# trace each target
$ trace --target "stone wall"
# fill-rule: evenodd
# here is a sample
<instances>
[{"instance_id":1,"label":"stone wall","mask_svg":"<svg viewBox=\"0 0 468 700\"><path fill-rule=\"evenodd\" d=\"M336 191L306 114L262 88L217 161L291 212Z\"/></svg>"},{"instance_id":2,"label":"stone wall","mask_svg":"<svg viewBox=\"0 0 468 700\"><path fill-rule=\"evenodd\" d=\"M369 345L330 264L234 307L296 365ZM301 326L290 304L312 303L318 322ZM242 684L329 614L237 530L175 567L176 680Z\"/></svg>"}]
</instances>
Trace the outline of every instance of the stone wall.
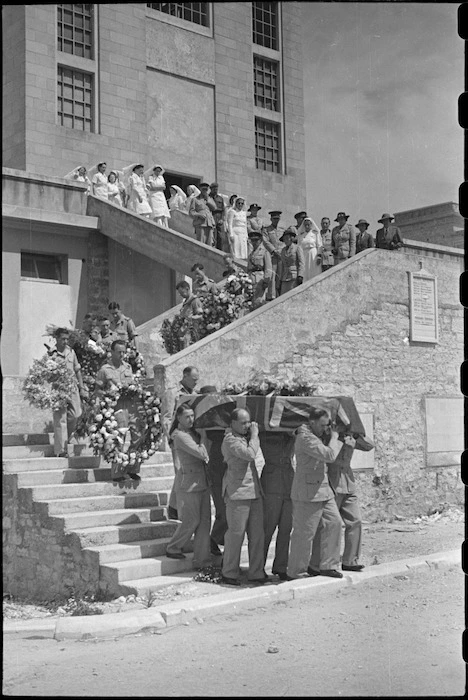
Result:
<instances>
[{"instance_id":1,"label":"stone wall","mask_svg":"<svg viewBox=\"0 0 468 700\"><path fill-rule=\"evenodd\" d=\"M386 517L393 512L417 513L441 502L461 502L463 491L458 469L453 467L427 468L424 397L459 397L459 370L463 357L463 310L458 301L458 288L463 256L453 249L413 244L399 253L373 249L365 252L212 335L155 367L155 386L158 393L177 384L186 365L196 365L200 372L200 385L211 384L221 387L227 382L246 382L254 370L279 379L300 377L316 385L319 395L351 395L361 412L373 414L375 449L374 469L357 473L361 497L367 518ZM438 276L439 344L409 342L409 292L408 271L418 271L420 260L425 270Z\"/></svg>"},{"instance_id":2,"label":"stone wall","mask_svg":"<svg viewBox=\"0 0 468 700\"><path fill-rule=\"evenodd\" d=\"M82 550L78 536L73 533L69 534L65 533L60 519L47 516L47 504L32 501L31 489L18 488L16 474L3 474L3 592L34 600L50 600L55 597L59 598L97 592L99 584L99 558L91 552Z\"/></svg>"}]
</instances>

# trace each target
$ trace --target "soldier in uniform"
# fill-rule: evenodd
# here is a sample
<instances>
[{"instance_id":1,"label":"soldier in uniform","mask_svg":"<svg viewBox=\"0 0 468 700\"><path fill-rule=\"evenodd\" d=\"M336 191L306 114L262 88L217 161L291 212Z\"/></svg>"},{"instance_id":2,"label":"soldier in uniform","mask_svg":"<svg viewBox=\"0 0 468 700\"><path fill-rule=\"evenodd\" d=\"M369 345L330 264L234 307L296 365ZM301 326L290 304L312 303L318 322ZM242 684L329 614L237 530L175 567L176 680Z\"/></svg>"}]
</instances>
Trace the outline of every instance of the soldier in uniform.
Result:
<instances>
[{"instance_id":1,"label":"soldier in uniform","mask_svg":"<svg viewBox=\"0 0 468 700\"><path fill-rule=\"evenodd\" d=\"M111 360L102 366L96 374L96 391L105 391L122 386L128 386L135 382L131 366L123 360L126 350L126 345L124 341L117 339L111 345ZM115 407L114 416L119 426L119 430L124 436L129 430L130 436L129 453L138 448L144 436L145 419L140 412L135 400L127 397L120 397ZM111 469L112 480L117 483L125 481L129 477L133 480L138 482L142 479L139 475L140 467L140 461L132 465L124 465L113 462Z\"/></svg>"},{"instance_id":2,"label":"soldier in uniform","mask_svg":"<svg viewBox=\"0 0 468 700\"><path fill-rule=\"evenodd\" d=\"M137 333L135 324L131 318L124 315L120 308L120 305L115 301L108 304L108 309L111 313L113 320L111 324L111 329L116 338L124 341L128 346L132 347L136 350L138 350L137 341Z\"/></svg>"},{"instance_id":3,"label":"soldier in uniform","mask_svg":"<svg viewBox=\"0 0 468 700\"><path fill-rule=\"evenodd\" d=\"M195 236L197 240L209 246L213 246L213 231L215 224L213 213L217 210L217 206L210 194L209 195L210 187L208 183L201 183L200 186L201 193L190 202L188 213L192 216L193 224L195 232Z\"/></svg>"},{"instance_id":4,"label":"soldier in uniform","mask_svg":"<svg viewBox=\"0 0 468 700\"><path fill-rule=\"evenodd\" d=\"M359 564L359 559L361 547L362 519L351 462L355 444L354 437L348 436L348 442L342 448L338 456L334 462L328 464L328 481L335 494L336 503L341 517L345 525L344 546L342 561L342 570L358 572L364 570L364 565ZM321 566L322 532L323 528L321 523L314 538L312 552L308 570L309 575L319 575Z\"/></svg>"},{"instance_id":5,"label":"soldier in uniform","mask_svg":"<svg viewBox=\"0 0 468 700\"><path fill-rule=\"evenodd\" d=\"M269 432L260 432L260 444L265 460L265 464L261 476L261 483L264 493L264 530L265 534L264 549L266 561L271 540L277 527L275 554L271 572L276 575L282 580L287 580L287 570L290 535L292 527L292 512L291 489L294 476L293 459L295 438L293 433L287 432Z\"/></svg>"},{"instance_id":6,"label":"soldier in uniform","mask_svg":"<svg viewBox=\"0 0 468 700\"><path fill-rule=\"evenodd\" d=\"M258 215L258 213L261 208L257 203L253 203L249 206L248 211L249 213L247 217L247 227L248 235L253 231L257 232L261 232L263 227L263 223L262 219Z\"/></svg>"},{"instance_id":7,"label":"soldier in uniform","mask_svg":"<svg viewBox=\"0 0 468 700\"><path fill-rule=\"evenodd\" d=\"M248 256L247 263L247 272L250 273L253 285L253 308L257 308L266 302L265 296L271 280L272 274L272 263L270 254L266 249L262 241L262 233L254 230L249 233L249 239L252 245L252 249Z\"/></svg>"},{"instance_id":8,"label":"soldier in uniform","mask_svg":"<svg viewBox=\"0 0 468 700\"><path fill-rule=\"evenodd\" d=\"M370 225L368 221L364 219L360 219L356 225L359 232L356 237L356 253L358 253L365 249L374 247L374 241L372 236L367 230Z\"/></svg>"},{"instance_id":9,"label":"soldier in uniform","mask_svg":"<svg viewBox=\"0 0 468 700\"><path fill-rule=\"evenodd\" d=\"M293 229L286 229L280 239L284 244L281 253L280 271L278 293L281 295L302 284L305 266L304 254L300 246L293 242L295 235Z\"/></svg>"},{"instance_id":10,"label":"soldier in uniform","mask_svg":"<svg viewBox=\"0 0 468 700\"><path fill-rule=\"evenodd\" d=\"M229 246L224 231L224 224L225 206L223 197L218 192L218 183L213 182L210 186L210 196L216 205L216 209L213 211L214 227L214 243L213 245L223 252L229 252Z\"/></svg>"},{"instance_id":11,"label":"soldier in uniform","mask_svg":"<svg viewBox=\"0 0 468 700\"><path fill-rule=\"evenodd\" d=\"M194 272L192 287L193 294L199 298L211 294L217 293L217 286L215 282L206 275L203 263L195 263L191 268L191 272Z\"/></svg>"},{"instance_id":12,"label":"soldier in uniform","mask_svg":"<svg viewBox=\"0 0 468 700\"><path fill-rule=\"evenodd\" d=\"M281 262L281 249L285 246L280 239L283 229L279 227L279 223L282 212L277 210L268 212L272 221L268 226L263 228L262 233L264 246L271 256L272 264L272 277L268 288L266 297L267 301L275 298L280 274Z\"/></svg>"},{"instance_id":13,"label":"soldier in uniform","mask_svg":"<svg viewBox=\"0 0 468 700\"><path fill-rule=\"evenodd\" d=\"M395 218L390 214L384 213L378 221L383 224L383 227L376 231L376 247L379 248L393 250L399 250L403 245L403 241L400 230L398 227L390 223Z\"/></svg>"},{"instance_id":14,"label":"soldier in uniform","mask_svg":"<svg viewBox=\"0 0 468 700\"><path fill-rule=\"evenodd\" d=\"M296 224L291 226L292 227L288 227L295 232L296 236L305 218L308 216L306 211L300 211L293 216L296 220Z\"/></svg>"},{"instance_id":15,"label":"soldier in uniform","mask_svg":"<svg viewBox=\"0 0 468 700\"><path fill-rule=\"evenodd\" d=\"M339 212L335 220L339 224L332 230L332 239L334 259L334 264L336 265L355 255L356 249L356 233L354 227L350 224L347 223L349 216L343 212Z\"/></svg>"}]
</instances>

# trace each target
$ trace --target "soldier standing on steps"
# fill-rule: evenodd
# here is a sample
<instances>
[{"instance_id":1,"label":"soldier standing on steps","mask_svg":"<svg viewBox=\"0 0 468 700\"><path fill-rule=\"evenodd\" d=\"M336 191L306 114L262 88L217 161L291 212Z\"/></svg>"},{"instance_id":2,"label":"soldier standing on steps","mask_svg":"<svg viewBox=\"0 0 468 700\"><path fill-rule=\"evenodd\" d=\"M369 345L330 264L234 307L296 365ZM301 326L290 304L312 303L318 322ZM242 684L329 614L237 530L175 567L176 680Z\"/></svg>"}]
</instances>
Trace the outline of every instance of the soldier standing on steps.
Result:
<instances>
[{"instance_id":1,"label":"soldier standing on steps","mask_svg":"<svg viewBox=\"0 0 468 700\"><path fill-rule=\"evenodd\" d=\"M73 433L76 427L78 419L81 415L82 411L81 404L81 396L87 396L87 390L84 385L81 373L81 367L78 361L74 350L68 346L69 332L66 328L57 328L54 333L56 341L56 348L49 353L50 357L61 358L65 361L67 367L73 372L76 379L74 388L65 407L57 411L53 411L54 437L54 450L55 456L63 457L67 456L66 447L69 439Z\"/></svg>"},{"instance_id":2,"label":"soldier standing on steps","mask_svg":"<svg viewBox=\"0 0 468 700\"><path fill-rule=\"evenodd\" d=\"M111 346L111 360L102 366L96 375L96 391L108 391L119 386L128 386L135 382L131 366L123 360L126 350L126 343L122 340L116 339ZM120 432L125 434L130 430L130 444L128 449L129 453L138 448L144 436L144 423L139 414L136 402L130 398L119 398L115 408L114 416L119 425ZM139 474L141 462L137 461L137 463L124 465L113 462L111 469L111 476L114 483L124 482L128 477L137 482L141 480Z\"/></svg>"}]
</instances>

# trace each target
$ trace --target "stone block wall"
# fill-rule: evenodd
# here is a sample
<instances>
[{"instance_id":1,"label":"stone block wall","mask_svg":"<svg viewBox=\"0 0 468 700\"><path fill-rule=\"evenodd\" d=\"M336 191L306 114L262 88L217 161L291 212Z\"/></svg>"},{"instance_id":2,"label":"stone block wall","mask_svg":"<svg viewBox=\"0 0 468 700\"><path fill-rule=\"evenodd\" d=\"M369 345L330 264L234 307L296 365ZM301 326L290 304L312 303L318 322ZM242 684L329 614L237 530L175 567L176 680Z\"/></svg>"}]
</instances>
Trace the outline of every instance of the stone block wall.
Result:
<instances>
[{"instance_id":1,"label":"stone block wall","mask_svg":"<svg viewBox=\"0 0 468 700\"><path fill-rule=\"evenodd\" d=\"M2 8L3 66L3 96L2 119L3 151L3 164L9 167L21 169L25 168L26 152L25 131L26 127L25 118L25 5L4 4Z\"/></svg>"},{"instance_id":2,"label":"stone block wall","mask_svg":"<svg viewBox=\"0 0 468 700\"><path fill-rule=\"evenodd\" d=\"M67 597L73 594L80 596L97 592L99 585L99 558L91 552L82 550L78 536L73 533L69 534L65 533L60 519L47 516L47 504L33 502L30 489L19 489L17 485L17 475L7 473L3 478L3 592L38 601Z\"/></svg>"},{"instance_id":3,"label":"stone block wall","mask_svg":"<svg viewBox=\"0 0 468 700\"><path fill-rule=\"evenodd\" d=\"M278 379L301 378L315 384L320 395L350 395L361 412L373 414L375 449L374 469L357 473L366 517L377 519L396 512L419 513L440 502L461 502L463 491L458 469L453 467L427 468L424 397L459 397L459 370L463 357L463 310L458 301L458 289L463 257L451 249L420 247L395 253L374 249L363 253L230 325L155 367L155 385L157 393L177 385L185 366L194 365L200 370L200 385L211 384L221 387L228 382L246 382L256 370ZM409 342L409 291L408 272L419 270L419 262L438 279L439 323L439 344L426 344Z\"/></svg>"}]
</instances>

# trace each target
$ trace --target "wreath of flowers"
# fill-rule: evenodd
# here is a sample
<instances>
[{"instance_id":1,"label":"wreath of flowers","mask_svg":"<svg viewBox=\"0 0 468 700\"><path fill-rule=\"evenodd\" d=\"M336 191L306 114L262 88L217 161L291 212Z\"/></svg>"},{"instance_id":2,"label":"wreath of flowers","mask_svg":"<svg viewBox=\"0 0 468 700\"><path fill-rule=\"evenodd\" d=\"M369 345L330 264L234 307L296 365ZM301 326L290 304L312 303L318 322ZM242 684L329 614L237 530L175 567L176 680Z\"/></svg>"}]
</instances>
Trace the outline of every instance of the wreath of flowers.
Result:
<instances>
[{"instance_id":1,"label":"wreath of flowers","mask_svg":"<svg viewBox=\"0 0 468 700\"><path fill-rule=\"evenodd\" d=\"M47 354L40 359L34 361L24 381L22 388L26 398L32 406L42 409L51 409L55 411L65 408L70 397L77 387L74 373L68 368L64 359L57 356L52 357Z\"/></svg>"},{"instance_id":2,"label":"wreath of flowers","mask_svg":"<svg viewBox=\"0 0 468 700\"><path fill-rule=\"evenodd\" d=\"M201 319L195 320L177 315L172 319L165 319L160 330L166 351L170 354L174 354L185 348L185 337L190 334L190 344L228 325L252 309L253 293L253 285L250 276L241 270L227 276L224 286L215 292L201 296L200 300L203 310Z\"/></svg>"},{"instance_id":3,"label":"wreath of flowers","mask_svg":"<svg viewBox=\"0 0 468 700\"><path fill-rule=\"evenodd\" d=\"M185 337L190 333L190 343L192 344L202 337L196 323L190 318L183 317L178 314L171 319L168 318L164 320L160 331L166 351L170 354L174 354L185 348Z\"/></svg>"},{"instance_id":4,"label":"wreath of flowers","mask_svg":"<svg viewBox=\"0 0 468 700\"><path fill-rule=\"evenodd\" d=\"M134 383L126 387L120 386L112 390L105 392L95 399L90 416L91 424L89 428L90 443L95 455L100 455L108 462L121 464L125 466L140 463L156 452L160 444L162 436L162 431L160 419L160 399L136 383ZM139 416L145 423L138 446L133 448L131 452L126 452L125 438L128 428L119 428L115 415L115 409L120 398L129 398L136 402Z\"/></svg>"},{"instance_id":5,"label":"wreath of flowers","mask_svg":"<svg viewBox=\"0 0 468 700\"><path fill-rule=\"evenodd\" d=\"M144 360L143 355L133 347L129 347L123 359L130 364L134 377L138 380L146 377L147 373ZM110 351L108 354L108 358L110 358Z\"/></svg>"},{"instance_id":6,"label":"wreath of flowers","mask_svg":"<svg viewBox=\"0 0 468 700\"><path fill-rule=\"evenodd\" d=\"M236 383L230 383L225 385L221 391L222 394L233 395L280 396L311 396L315 394L316 388L304 380L297 378L281 382L256 375L250 381L244 384Z\"/></svg>"}]
</instances>

